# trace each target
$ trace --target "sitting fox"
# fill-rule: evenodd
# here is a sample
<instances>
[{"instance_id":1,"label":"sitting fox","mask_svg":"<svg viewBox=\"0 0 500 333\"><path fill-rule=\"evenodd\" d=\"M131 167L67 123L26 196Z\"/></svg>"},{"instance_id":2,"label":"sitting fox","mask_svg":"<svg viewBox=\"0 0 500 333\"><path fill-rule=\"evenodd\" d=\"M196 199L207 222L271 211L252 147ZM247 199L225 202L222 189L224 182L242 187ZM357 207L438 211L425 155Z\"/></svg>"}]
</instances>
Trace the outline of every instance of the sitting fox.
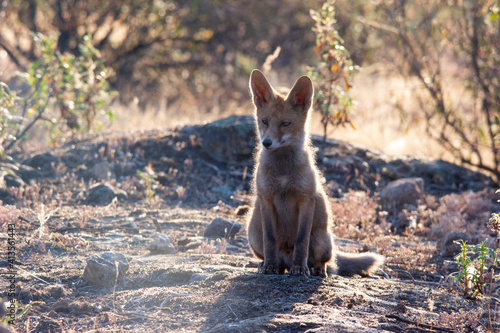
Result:
<instances>
[{"instance_id":1,"label":"sitting fox","mask_svg":"<svg viewBox=\"0 0 500 333\"><path fill-rule=\"evenodd\" d=\"M257 146L255 172L253 188L256 197L248 225L248 237L251 248L256 257L264 261L259 266L259 273L268 274L284 274L286 270L293 275L311 275L327 277L327 273L351 275L368 275L380 266L384 261L384 257L374 254L347 254L335 250L331 231L331 215L326 194L322 186L320 172L314 162L314 155L308 132L309 111L312 105L313 90L312 81L305 75L298 79L286 97L276 92L269 83L262 72L254 69L250 78L250 87L255 107L255 118L258 138L260 142Z\"/></svg>"}]
</instances>

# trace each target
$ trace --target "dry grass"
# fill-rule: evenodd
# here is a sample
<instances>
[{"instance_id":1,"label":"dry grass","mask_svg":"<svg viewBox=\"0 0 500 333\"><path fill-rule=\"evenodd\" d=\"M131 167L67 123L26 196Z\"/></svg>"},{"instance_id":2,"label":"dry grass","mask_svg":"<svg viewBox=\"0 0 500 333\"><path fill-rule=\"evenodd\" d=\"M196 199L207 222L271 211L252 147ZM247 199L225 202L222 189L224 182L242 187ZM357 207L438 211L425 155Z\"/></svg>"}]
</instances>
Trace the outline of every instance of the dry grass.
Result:
<instances>
[{"instance_id":1,"label":"dry grass","mask_svg":"<svg viewBox=\"0 0 500 333\"><path fill-rule=\"evenodd\" d=\"M363 241L367 241L373 239L374 237L382 235L388 231L388 224L384 221L379 222L378 213L378 205L376 197L371 197L364 192L349 191L345 196L339 199L332 199L331 210L334 217L334 232L339 237Z\"/></svg>"},{"instance_id":2,"label":"dry grass","mask_svg":"<svg viewBox=\"0 0 500 333\"><path fill-rule=\"evenodd\" d=\"M492 204L492 195L491 191L486 190L479 192L468 191L457 194L450 194L444 196L438 200L431 196L426 196L426 202L418 207L414 210L406 211L406 215L411 215L415 217L417 221L418 231L428 237L435 239L441 239L451 232L465 232L472 234L483 233L487 238L487 230L485 224L489 216Z\"/></svg>"}]
</instances>

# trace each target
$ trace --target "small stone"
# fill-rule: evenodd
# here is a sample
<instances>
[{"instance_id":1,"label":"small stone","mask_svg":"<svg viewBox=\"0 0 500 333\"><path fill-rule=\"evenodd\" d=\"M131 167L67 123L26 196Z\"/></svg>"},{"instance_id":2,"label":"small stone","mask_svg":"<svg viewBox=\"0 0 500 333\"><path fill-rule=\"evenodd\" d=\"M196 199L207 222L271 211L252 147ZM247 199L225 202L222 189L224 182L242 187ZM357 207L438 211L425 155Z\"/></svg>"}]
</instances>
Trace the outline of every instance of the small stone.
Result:
<instances>
[{"instance_id":1,"label":"small stone","mask_svg":"<svg viewBox=\"0 0 500 333\"><path fill-rule=\"evenodd\" d=\"M180 246L184 246L190 243L192 241L188 238L186 238L178 240L177 244Z\"/></svg>"},{"instance_id":2,"label":"small stone","mask_svg":"<svg viewBox=\"0 0 500 333\"><path fill-rule=\"evenodd\" d=\"M8 174L3 177L6 185L8 188L13 187L20 187L24 185L25 185L25 183L22 179L22 178L16 175L10 174Z\"/></svg>"},{"instance_id":3,"label":"small stone","mask_svg":"<svg viewBox=\"0 0 500 333\"><path fill-rule=\"evenodd\" d=\"M112 252L105 252L100 254L87 258L87 265L82 276L84 280L91 282L104 287L110 287L114 285L116 281L124 276L129 267L128 261L123 254Z\"/></svg>"},{"instance_id":4,"label":"small stone","mask_svg":"<svg viewBox=\"0 0 500 333\"><path fill-rule=\"evenodd\" d=\"M85 200L87 204L92 205L104 205L102 206L109 205L115 198L122 199L126 199L127 195L125 191L118 189L111 185L107 183L98 184L93 186L89 189L88 194Z\"/></svg>"},{"instance_id":5,"label":"small stone","mask_svg":"<svg viewBox=\"0 0 500 333\"><path fill-rule=\"evenodd\" d=\"M144 238L140 236L134 236L133 238L132 236L131 243L134 245L138 245L144 243Z\"/></svg>"},{"instance_id":6,"label":"small stone","mask_svg":"<svg viewBox=\"0 0 500 333\"><path fill-rule=\"evenodd\" d=\"M56 167L59 162L59 158L55 155L53 155L49 153L42 153L44 154L39 154L32 157L24 161L23 164L29 165L35 169L44 171L49 172L54 172L55 170L54 171L55 165Z\"/></svg>"},{"instance_id":7,"label":"small stone","mask_svg":"<svg viewBox=\"0 0 500 333\"><path fill-rule=\"evenodd\" d=\"M51 297L55 299L59 299L68 295L69 295L69 292L65 289L63 285L59 284L55 284L57 285L52 285L47 287L44 291L44 293L48 294Z\"/></svg>"},{"instance_id":8,"label":"small stone","mask_svg":"<svg viewBox=\"0 0 500 333\"><path fill-rule=\"evenodd\" d=\"M391 182L380 192L380 197L385 205L400 208L407 204L413 205L417 205L418 201L422 199L424 191L424 182L422 178L403 178Z\"/></svg>"},{"instance_id":9,"label":"small stone","mask_svg":"<svg viewBox=\"0 0 500 333\"><path fill-rule=\"evenodd\" d=\"M176 252L175 246L173 244L173 240L171 236L158 233L156 233L154 237L153 241L148 244L147 243L146 249L150 251L151 253L160 254L175 254Z\"/></svg>"},{"instance_id":10,"label":"small stone","mask_svg":"<svg viewBox=\"0 0 500 333\"><path fill-rule=\"evenodd\" d=\"M53 304L50 313L54 312L54 316L51 317L53 318L57 317L57 313L70 313L71 311L71 306L70 308L71 301L68 299L61 299L63 300L58 300L57 302Z\"/></svg>"},{"instance_id":11,"label":"small stone","mask_svg":"<svg viewBox=\"0 0 500 333\"><path fill-rule=\"evenodd\" d=\"M233 222L220 218L215 218L211 223L206 229L204 233L204 237L226 237L224 238L234 237L239 231L241 227L240 223Z\"/></svg>"}]
</instances>

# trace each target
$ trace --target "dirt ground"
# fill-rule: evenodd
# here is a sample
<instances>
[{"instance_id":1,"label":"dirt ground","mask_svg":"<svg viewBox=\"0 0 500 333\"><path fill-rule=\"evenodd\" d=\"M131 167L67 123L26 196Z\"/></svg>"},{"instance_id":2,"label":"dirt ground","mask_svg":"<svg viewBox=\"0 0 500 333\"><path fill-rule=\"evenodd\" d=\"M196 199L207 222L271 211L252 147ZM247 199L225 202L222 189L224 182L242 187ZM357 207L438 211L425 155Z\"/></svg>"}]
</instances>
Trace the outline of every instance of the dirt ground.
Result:
<instances>
[{"instance_id":1,"label":"dirt ground","mask_svg":"<svg viewBox=\"0 0 500 333\"><path fill-rule=\"evenodd\" d=\"M486 176L446 162L403 157L393 158L332 140L321 146L317 138L319 168L324 172L327 191L332 198L337 221L333 229L338 238L336 246L345 251L375 251L387 257L383 271L369 278L332 276L325 278L257 274L257 260L251 256L246 238L244 209L251 202L250 187L252 167L253 121L246 117L236 117L201 126L92 136L73 141L60 148L24 156L16 156L9 175L4 177L6 188L0 191L0 208L1 242L7 246L7 224L16 224L16 294L20 310L31 303L30 309L16 320L15 329L21 332L336 332L500 332L499 290L492 287L491 295L468 299L448 276L458 268L447 263L440 238L430 231L436 229L424 217L426 212L436 212L453 198L471 198L475 192L491 205L485 215L496 209L493 182ZM392 180L419 176L424 180L425 203L418 207L386 208L378 195ZM130 265L125 274L108 283L90 282L82 277L89 258L108 251L123 254ZM233 237L203 237L208 227L217 217L241 225ZM174 249L168 253L150 251L156 233L168 236ZM419 212L417 228L401 227L402 212L413 212ZM472 223L456 227L468 233L492 234ZM9 265L3 257L0 263L3 272ZM98 184L106 184L101 192L95 190Z\"/></svg>"}]
</instances>

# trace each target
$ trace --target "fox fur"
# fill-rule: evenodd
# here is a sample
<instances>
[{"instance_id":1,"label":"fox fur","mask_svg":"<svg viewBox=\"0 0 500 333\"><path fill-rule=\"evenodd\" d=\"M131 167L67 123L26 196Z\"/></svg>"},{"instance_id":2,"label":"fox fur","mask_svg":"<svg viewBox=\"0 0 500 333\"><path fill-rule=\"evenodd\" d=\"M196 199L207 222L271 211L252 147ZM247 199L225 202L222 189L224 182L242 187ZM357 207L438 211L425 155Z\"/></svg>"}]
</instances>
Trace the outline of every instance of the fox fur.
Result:
<instances>
[{"instance_id":1,"label":"fox fur","mask_svg":"<svg viewBox=\"0 0 500 333\"><path fill-rule=\"evenodd\" d=\"M248 231L249 244L255 256L264 261L259 264L259 273L272 274L313 275L327 278L327 273L347 275L368 275L379 267L384 261L384 257L372 253L356 254L348 254L335 250L331 228L332 222L327 197L322 184L322 176L316 165L308 131L309 113L312 106L313 88L311 80L306 76L300 76L286 97L275 91L261 71L253 70L250 79L250 88L255 108L255 118L258 142L255 157L255 171L253 187L255 202L249 214Z\"/></svg>"}]
</instances>

